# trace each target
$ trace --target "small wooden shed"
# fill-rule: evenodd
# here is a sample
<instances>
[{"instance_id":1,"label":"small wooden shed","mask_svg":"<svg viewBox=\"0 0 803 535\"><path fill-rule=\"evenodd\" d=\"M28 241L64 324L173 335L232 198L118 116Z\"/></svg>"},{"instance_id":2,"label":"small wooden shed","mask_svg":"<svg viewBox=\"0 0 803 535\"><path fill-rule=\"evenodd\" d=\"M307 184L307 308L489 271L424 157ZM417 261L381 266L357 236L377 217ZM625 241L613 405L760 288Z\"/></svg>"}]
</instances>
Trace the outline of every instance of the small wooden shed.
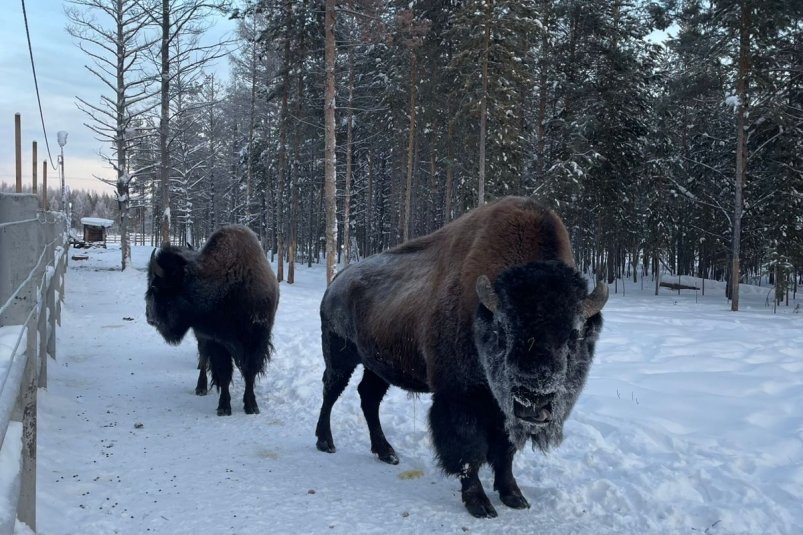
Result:
<instances>
[{"instance_id":1,"label":"small wooden shed","mask_svg":"<svg viewBox=\"0 0 803 535\"><path fill-rule=\"evenodd\" d=\"M81 223L83 227L83 240L88 244L97 244L106 247L106 235L107 229L113 225L114 221L102 218L88 217L81 218Z\"/></svg>"}]
</instances>

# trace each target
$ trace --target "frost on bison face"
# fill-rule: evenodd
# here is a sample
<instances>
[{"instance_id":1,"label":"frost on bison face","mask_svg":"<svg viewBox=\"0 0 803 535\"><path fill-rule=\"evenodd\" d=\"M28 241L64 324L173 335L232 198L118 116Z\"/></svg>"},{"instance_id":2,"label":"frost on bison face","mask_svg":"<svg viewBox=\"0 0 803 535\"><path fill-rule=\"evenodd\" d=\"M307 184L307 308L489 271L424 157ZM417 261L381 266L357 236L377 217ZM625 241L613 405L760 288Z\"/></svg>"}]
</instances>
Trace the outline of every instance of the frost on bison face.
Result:
<instances>
[{"instance_id":1,"label":"frost on bison face","mask_svg":"<svg viewBox=\"0 0 803 535\"><path fill-rule=\"evenodd\" d=\"M475 318L475 339L480 360L485 370L489 386L500 408L505 415L506 428L512 443L520 449L529 437L543 452L561 443L563 424L582 390L593 356L594 345L602 324L601 315L595 314L590 318L586 317L588 303L603 300L602 289L588 297L585 282L577 271L559 262L539 262L510 269L500 275L492 287L487 278L480 277L477 288L481 303Z\"/></svg>"}]
</instances>

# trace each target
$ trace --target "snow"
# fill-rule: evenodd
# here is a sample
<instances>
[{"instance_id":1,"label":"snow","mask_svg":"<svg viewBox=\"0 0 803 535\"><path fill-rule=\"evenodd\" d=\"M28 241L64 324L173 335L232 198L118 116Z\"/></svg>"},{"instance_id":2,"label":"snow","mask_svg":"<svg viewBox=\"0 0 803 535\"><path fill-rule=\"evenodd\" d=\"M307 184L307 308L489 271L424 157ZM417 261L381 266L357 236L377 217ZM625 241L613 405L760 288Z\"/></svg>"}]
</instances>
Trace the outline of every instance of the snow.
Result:
<instances>
[{"instance_id":1,"label":"snow","mask_svg":"<svg viewBox=\"0 0 803 535\"><path fill-rule=\"evenodd\" d=\"M727 106L732 108L735 113L740 105L740 98L736 95L728 95L725 97L724 104Z\"/></svg>"},{"instance_id":2,"label":"snow","mask_svg":"<svg viewBox=\"0 0 803 535\"><path fill-rule=\"evenodd\" d=\"M11 421L8 425L0 452L0 500L0 525L7 531L15 522L15 512L20 486L20 476L22 464L22 423Z\"/></svg>"},{"instance_id":3,"label":"snow","mask_svg":"<svg viewBox=\"0 0 803 535\"><path fill-rule=\"evenodd\" d=\"M262 414L246 416L241 409L242 378L235 372L233 416L216 417L217 395L195 396L196 350L191 335L178 347L168 346L144 320L145 269L151 248L133 247L133 269L118 272L119 251L111 248L91 251L89 261L69 264L62 326L58 332L58 362L49 361L48 388L39 397L38 532L43 534L106 533L465 533L658 534L790 534L803 533L803 317L792 312L796 302L774 314L766 304L768 288L742 286L740 313L730 313L722 283L706 281L706 296L687 290L653 296L654 282L629 283L625 294L613 294L605 310L605 325L586 387L566 427L564 444L546 456L528 448L517 455L513 471L532 508L522 511L506 508L492 489L492 476L486 467L480 476L500 517L481 521L470 516L461 504L458 480L442 476L436 465L427 430L428 395L412 396L392 387L381 408L384 431L401 458L399 466L384 465L372 455L356 388L358 372L333 409L332 426L338 453L324 454L315 449L314 429L320 407L322 363L317 309L324 289L325 265L296 266L296 285L283 284L274 335L275 355L256 391Z\"/></svg>"},{"instance_id":4,"label":"snow","mask_svg":"<svg viewBox=\"0 0 803 535\"><path fill-rule=\"evenodd\" d=\"M84 225L105 227L106 228L111 227L115 222L112 220L102 218L90 217L83 217L80 222Z\"/></svg>"}]
</instances>

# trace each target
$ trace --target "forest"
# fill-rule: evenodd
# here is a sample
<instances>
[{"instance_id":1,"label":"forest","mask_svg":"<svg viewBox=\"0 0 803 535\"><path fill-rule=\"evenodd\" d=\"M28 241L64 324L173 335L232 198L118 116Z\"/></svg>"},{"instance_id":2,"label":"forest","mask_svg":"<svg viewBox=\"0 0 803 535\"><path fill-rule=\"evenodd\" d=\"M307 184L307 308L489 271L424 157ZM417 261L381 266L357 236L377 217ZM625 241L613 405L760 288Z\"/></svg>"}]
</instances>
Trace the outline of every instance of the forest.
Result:
<instances>
[{"instance_id":1,"label":"forest","mask_svg":"<svg viewBox=\"0 0 803 535\"><path fill-rule=\"evenodd\" d=\"M579 268L609 281L658 271L727 281L733 309L738 309L738 282L775 283L778 297L798 281L803 265L803 3L795 0L665 0L661 1L597 0L251 0L235 3L207 0L72 0L68 2L69 31L87 56L90 72L105 82L109 93L77 102L98 138L108 144L108 160L116 171L114 207L121 237L123 270L130 260L129 233L147 234L151 243L199 243L222 223L242 223L253 229L278 262L278 279L293 283L295 262L353 261L437 229L473 207L506 195L527 195L554 207L569 229ZM204 33L224 17L236 20L238 30L230 39L210 43ZM209 65L227 59L232 67L227 80L213 73Z\"/></svg>"}]
</instances>

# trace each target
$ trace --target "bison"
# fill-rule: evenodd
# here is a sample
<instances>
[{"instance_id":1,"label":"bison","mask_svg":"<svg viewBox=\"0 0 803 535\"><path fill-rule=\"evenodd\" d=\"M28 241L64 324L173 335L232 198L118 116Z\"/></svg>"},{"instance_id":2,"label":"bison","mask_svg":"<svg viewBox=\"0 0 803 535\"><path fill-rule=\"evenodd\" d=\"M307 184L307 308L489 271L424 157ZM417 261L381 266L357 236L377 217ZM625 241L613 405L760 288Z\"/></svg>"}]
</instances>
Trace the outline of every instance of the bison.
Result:
<instances>
[{"instance_id":1,"label":"bison","mask_svg":"<svg viewBox=\"0 0 803 535\"><path fill-rule=\"evenodd\" d=\"M195 393L206 394L206 368L211 369L212 383L220 392L217 415L232 415L229 388L235 363L245 380L244 411L248 414L258 414L259 410L254 391L255 377L264 373L272 349L271 333L279 298L278 282L254 233L244 226L230 225L221 228L211 235L205 246L199 251L167 245L152 253L148 268L148 288L146 294L146 315L148 323L154 326L169 344L177 345L191 328L197 338L199 355L199 376Z\"/></svg>"},{"instance_id":2,"label":"bison","mask_svg":"<svg viewBox=\"0 0 803 535\"><path fill-rule=\"evenodd\" d=\"M494 487L505 505L517 509L530 507L512 473L513 455L529 441L545 452L562 441L562 427L585 383L602 323L601 310L607 299L607 287L600 282L589 296L584 279L576 269L566 228L555 212L528 198L508 197L469 212L439 230L352 265L340 273L325 292L320 308L325 369L323 376L323 399L316 431L318 450L335 453L330 424L331 410L358 364L363 364L363 376L358 389L370 436L371 449L383 462L398 464L398 457L384 435L379 418L379 406L390 384L412 392L432 392L429 426L438 461L445 473L459 477L463 503L474 517L493 517L497 515L480 482L478 471L486 461L494 470Z\"/></svg>"}]
</instances>

